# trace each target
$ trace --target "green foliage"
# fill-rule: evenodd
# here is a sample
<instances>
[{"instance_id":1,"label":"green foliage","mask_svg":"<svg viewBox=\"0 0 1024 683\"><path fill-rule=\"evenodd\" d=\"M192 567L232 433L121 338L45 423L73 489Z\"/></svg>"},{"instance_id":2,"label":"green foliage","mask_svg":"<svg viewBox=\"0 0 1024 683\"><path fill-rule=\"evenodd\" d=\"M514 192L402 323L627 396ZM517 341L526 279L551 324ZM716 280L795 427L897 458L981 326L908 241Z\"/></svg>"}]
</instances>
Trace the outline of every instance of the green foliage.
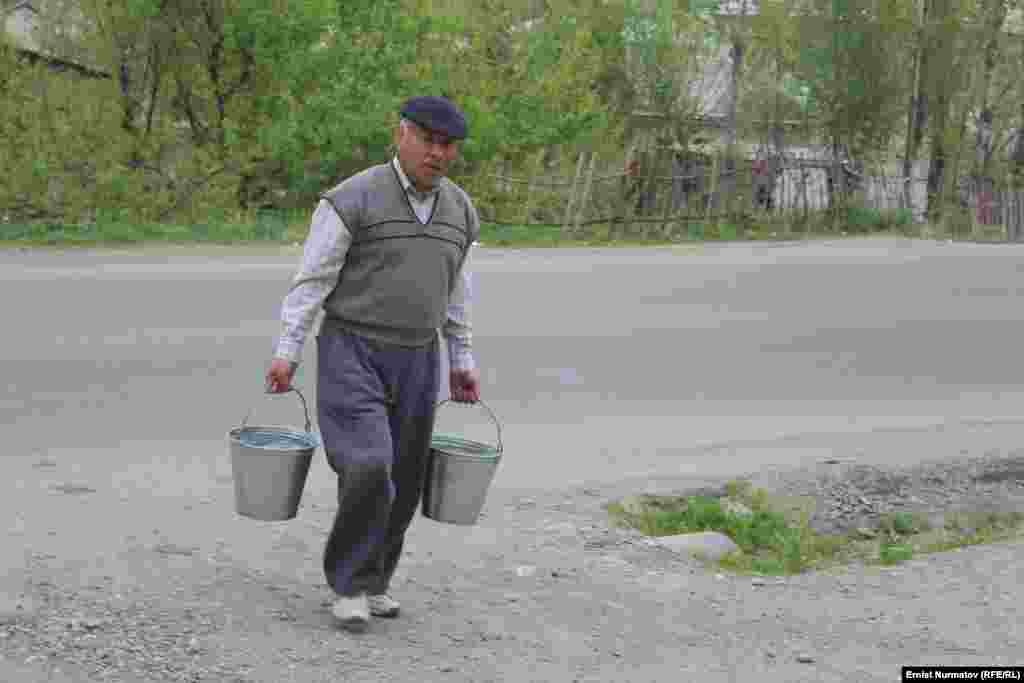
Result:
<instances>
[{"instance_id":1,"label":"green foliage","mask_svg":"<svg viewBox=\"0 0 1024 683\"><path fill-rule=\"evenodd\" d=\"M913 559L914 551L911 546L903 543L899 543L881 542L879 549L879 560L882 565L892 565Z\"/></svg>"},{"instance_id":2,"label":"green foliage","mask_svg":"<svg viewBox=\"0 0 1024 683\"><path fill-rule=\"evenodd\" d=\"M913 220L911 209L902 209L882 210L859 206L851 206L846 208L845 225L847 231L856 234L864 234L891 231L897 231L905 229L912 224Z\"/></svg>"},{"instance_id":3,"label":"green foliage","mask_svg":"<svg viewBox=\"0 0 1024 683\"><path fill-rule=\"evenodd\" d=\"M816 14L801 17L794 64L799 96L805 98L807 113L825 128L825 140L841 142L857 157L885 148L894 135L892 120L905 104L906 75L894 66L909 61L907 47L911 29L910 14L913 8L899 0L816 0Z\"/></svg>"},{"instance_id":4,"label":"green foliage","mask_svg":"<svg viewBox=\"0 0 1024 683\"><path fill-rule=\"evenodd\" d=\"M89 221L104 207L125 212L125 221L200 224L211 209L247 209L263 206L308 208L323 188L389 155L398 104L413 94L448 94L465 107L472 128L455 178L486 200L485 171L530 176L538 151L548 150L544 170L566 174L580 150L623 153L629 112L650 109L671 119L674 138L689 140L686 123L697 111L690 85L730 42L747 48L740 73L741 140L759 139L762 119L806 120L810 139L843 145L854 157L881 156L903 135L915 55L923 54L922 84L929 104L929 134L949 158L949 174L973 142L974 115L987 102L996 118L994 149L1019 122L1020 81L1017 77L1024 50L999 32L1007 8L995 0L930 2L931 18L920 26L912 4L901 0L760 0L760 14L745 22L717 16L718 0L593 0L314 0L286 3L276 0L60 0L58 7L77 6L83 14L81 44L68 51L116 78L90 79L20 62L12 49L0 48L0 163L9 171L0 183L0 214L16 219L62 222ZM858 233L909 228L909 215L852 210L831 225ZM693 239L737 239L760 235L760 225L737 219L675 228ZM541 196L534 220L555 221L557 199Z\"/></svg>"},{"instance_id":5,"label":"green foliage","mask_svg":"<svg viewBox=\"0 0 1024 683\"><path fill-rule=\"evenodd\" d=\"M637 526L645 535L662 536L707 531L717 531L730 537L740 549L740 553L724 559L723 564L734 569L745 569L766 574L798 573L807 569L823 558L833 554L837 546L833 541L819 537L810 530L805 519L799 525L791 525L783 514L769 509L763 493L758 498L758 504L752 506L752 514L740 514L725 510L718 499L703 497L688 497L684 509L647 510L636 519Z\"/></svg>"},{"instance_id":6,"label":"green foliage","mask_svg":"<svg viewBox=\"0 0 1024 683\"><path fill-rule=\"evenodd\" d=\"M72 73L54 74L44 66L19 59L11 47L0 42L0 97L6 105L0 111L0 163L5 170L0 186L0 216L7 215L8 220L58 220L81 217L112 196L129 193L131 189L108 170L123 152L118 127L118 115L112 81L82 78Z\"/></svg>"},{"instance_id":7,"label":"green foliage","mask_svg":"<svg viewBox=\"0 0 1024 683\"><path fill-rule=\"evenodd\" d=\"M490 223L482 223L481 228L480 242L486 245L503 246L525 245L530 246L555 246L562 241L562 231L560 226L556 225L545 226L539 225L522 226L518 225L501 225Z\"/></svg>"},{"instance_id":8,"label":"green foliage","mask_svg":"<svg viewBox=\"0 0 1024 683\"><path fill-rule=\"evenodd\" d=\"M95 222L76 224L49 222L21 223L0 223L0 242L79 245L155 242L187 243L198 242L227 243L258 242L281 242L292 237L289 232L293 224L287 214L275 212L271 215L257 213L242 221L223 212L212 212L201 222L186 224L172 223L136 222L123 211L100 211Z\"/></svg>"},{"instance_id":9,"label":"green foliage","mask_svg":"<svg viewBox=\"0 0 1024 683\"><path fill-rule=\"evenodd\" d=\"M926 530L927 526L925 521L908 512L897 512L885 517L880 521L879 528L885 533L891 536L908 535Z\"/></svg>"}]
</instances>

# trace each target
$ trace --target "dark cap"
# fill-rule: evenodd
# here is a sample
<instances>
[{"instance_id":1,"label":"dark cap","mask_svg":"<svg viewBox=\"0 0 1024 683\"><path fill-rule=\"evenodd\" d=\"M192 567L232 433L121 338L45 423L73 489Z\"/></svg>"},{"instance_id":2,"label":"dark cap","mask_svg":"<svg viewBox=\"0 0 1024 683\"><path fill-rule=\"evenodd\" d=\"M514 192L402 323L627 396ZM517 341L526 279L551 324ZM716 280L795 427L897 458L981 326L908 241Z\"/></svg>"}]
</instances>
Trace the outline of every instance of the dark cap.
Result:
<instances>
[{"instance_id":1,"label":"dark cap","mask_svg":"<svg viewBox=\"0 0 1024 683\"><path fill-rule=\"evenodd\" d=\"M400 111L401 116L410 120L425 128L445 134L454 139L464 139L468 134L465 116L459 108L446 98L433 96L423 96L410 99L403 105Z\"/></svg>"}]
</instances>

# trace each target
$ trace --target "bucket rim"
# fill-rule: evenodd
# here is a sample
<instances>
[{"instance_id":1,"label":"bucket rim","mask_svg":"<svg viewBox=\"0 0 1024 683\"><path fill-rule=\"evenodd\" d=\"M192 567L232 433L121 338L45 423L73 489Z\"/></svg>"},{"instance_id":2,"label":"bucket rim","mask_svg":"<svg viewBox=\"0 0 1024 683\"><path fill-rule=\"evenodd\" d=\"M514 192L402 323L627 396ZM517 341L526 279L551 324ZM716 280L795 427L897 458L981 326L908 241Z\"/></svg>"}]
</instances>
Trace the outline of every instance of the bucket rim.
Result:
<instances>
[{"instance_id":1,"label":"bucket rim","mask_svg":"<svg viewBox=\"0 0 1024 683\"><path fill-rule=\"evenodd\" d=\"M244 425L233 428L229 431L229 440L247 449L286 452L297 452L312 451L321 445L321 440L314 432L304 432L292 427L280 425ZM273 448L241 443L240 436L244 431L254 431L273 432L298 438L310 444L302 448L289 449Z\"/></svg>"},{"instance_id":2,"label":"bucket rim","mask_svg":"<svg viewBox=\"0 0 1024 683\"><path fill-rule=\"evenodd\" d=\"M439 443L432 440L430 450L450 458L458 458L477 461L496 461L501 458L502 452L493 446L479 442L466 439L455 439L450 441ZM465 448L472 451L472 446L476 446L482 453L470 453L455 449ZM446 446L450 446L454 450L449 450Z\"/></svg>"},{"instance_id":3,"label":"bucket rim","mask_svg":"<svg viewBox=\"0 0 1024 683\"><path fill-rule=\"evenodd\" d=\"M430 446L432 447L436 444L444 444L463 445L463 444L479 446L488 451L496 451L501 453L497 446L491 443L487 443L470 438L466 438L462 436L453 436L449 434L436 434L430 438Z\"/></svg>"},{"instance_id":4,"label":"bucket rim","mask_svg":"<svg viewBox=\"0 0 1024 683\"><path fill-rule=\"evenodd\" d=\"M445 434L436 434L431 437L431 446L435 443L469 444L500 452L500 448L492 444L460 436Z\"/></svg>"}]
</instances>

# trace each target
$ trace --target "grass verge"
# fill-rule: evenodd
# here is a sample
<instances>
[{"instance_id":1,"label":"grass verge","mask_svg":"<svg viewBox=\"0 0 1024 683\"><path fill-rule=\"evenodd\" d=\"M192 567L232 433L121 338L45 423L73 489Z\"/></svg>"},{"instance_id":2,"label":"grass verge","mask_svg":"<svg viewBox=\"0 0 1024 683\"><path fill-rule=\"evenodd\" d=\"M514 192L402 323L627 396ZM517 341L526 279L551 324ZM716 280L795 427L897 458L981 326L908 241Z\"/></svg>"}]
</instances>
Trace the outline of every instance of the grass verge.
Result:
<instances>
[{"instance_id":1,"label":"grass verge","mask_svg":"<svg viewBox=\"0 0 1024 683\"><path fill-rule=\"evenodd\" d=\"M560 225L524 225L482 224L480 242L487 246L510 248L600 247L659 246L684 243L702 243L803 241L867 236L862 232L850 233L842 231L822 230L809 230L796 226L779 224L741 229L736 224L708 222L689 222L683 230L676 230L669 235L653 234L646 236L621 237L612 232L609 225L591 226L584 235L569 235ZM898 230L871 231L871 236L888 237L924 237L926 233L914 234Z\"/></svg>"},{"instance_id":2,"label":"grass verge","mask_svg":"<svg viewBox=\"0 0 1024 683\"><path fill-rule=\"evenodd\" d=\"M243 219L233 216L212 214L204 222L185 225L169 223L145 223L116 220L107 220L81 224L64 224L43 222L20 224L0 224L0 242L8 245L80 247L150 243L198 243L229 244L253 242L266 243L291 243L304 240L308 229L308 219L297 215L254 214Z\"/></svg>"},{"instance_id":3,"label":"grass verge","mask_svg":"<svg viewBox=\"0 0 1024 683\"><path fill-rule=\"evenodd\" d=\"M191 224L161 223L142 223L110 218L87 224L27 223L0 223L0 244L12 246L58 246L65 247L155 243L204 243L227 244L245 243L290 244L304 242L309 230L309 212L291 211L230 215L224 212L212 213L202 222ZM837 239L852 236L844 232L806 230L799 227L778 224L741 230L735 225L724 223L689 223L683 232L677 231L668 236L657 234L622 238L611 232L608 225L590 226L584 235L567 235L560 225L503 225L486 223L481 226L480 242L487 247L518 248L550 248L660 246L684 243L719 243L739 241L779 241ZM877 236L912 236L902 232L872 232Z\"/></svg>"},{"instance_id":4,"label":"grass verge","mask_svg":"<svg viewBox=\"0 0 1024 683\"><path fill-rule=\"evenodd\" d=\"M896 513L883 516L875 528L861 528L848 534L830 535L817 533L809 523L814 503L812 499L773 497L761 489L754 490L747 482L729 482L724 497L695 496L677 497L636 496L609 505L607 509L614 523L634 528L651 537L711 531L719 532L731 538L740 550L724 556L714 564L725 570L764 575L792 575L815 569L823 569L856 562L886 566L898 564L921 555L1017 538L1024 527L1024 513L961 513L946 516L938 528L926 517L909 513Z\"/></svg>"}]
</instances>

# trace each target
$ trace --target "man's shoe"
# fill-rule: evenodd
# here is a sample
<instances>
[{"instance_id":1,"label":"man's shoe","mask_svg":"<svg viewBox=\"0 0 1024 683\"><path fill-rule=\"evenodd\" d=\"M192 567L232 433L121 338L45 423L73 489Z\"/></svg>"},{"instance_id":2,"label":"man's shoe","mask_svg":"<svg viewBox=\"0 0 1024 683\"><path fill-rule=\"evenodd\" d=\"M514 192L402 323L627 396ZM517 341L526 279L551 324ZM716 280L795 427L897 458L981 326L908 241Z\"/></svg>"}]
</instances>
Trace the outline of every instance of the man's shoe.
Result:
<instances>
[{"instance_id":1,"label":"man's shoe","mask_svg":"<svg viewBox=\"0 0 1024 683\"><path fill-rule=\"evenodd\" d=\"M370 611L366 594L362 594L354 597L339 597L332 608L333 614L342 628L351 632L365 632L369 625Z\"/></svg>"},{"instance_id":2,"label":"man's shoe","mask_svg":"<svg viewBox=\"0 0 1024 683\"><path fill-rule=\"evenodd\" d=\"M400 607L399 603L386 594L368 595L368 605L370 613L375 617L392 618L397 617L399 613Z\"/></svg>"}]
</instances>

